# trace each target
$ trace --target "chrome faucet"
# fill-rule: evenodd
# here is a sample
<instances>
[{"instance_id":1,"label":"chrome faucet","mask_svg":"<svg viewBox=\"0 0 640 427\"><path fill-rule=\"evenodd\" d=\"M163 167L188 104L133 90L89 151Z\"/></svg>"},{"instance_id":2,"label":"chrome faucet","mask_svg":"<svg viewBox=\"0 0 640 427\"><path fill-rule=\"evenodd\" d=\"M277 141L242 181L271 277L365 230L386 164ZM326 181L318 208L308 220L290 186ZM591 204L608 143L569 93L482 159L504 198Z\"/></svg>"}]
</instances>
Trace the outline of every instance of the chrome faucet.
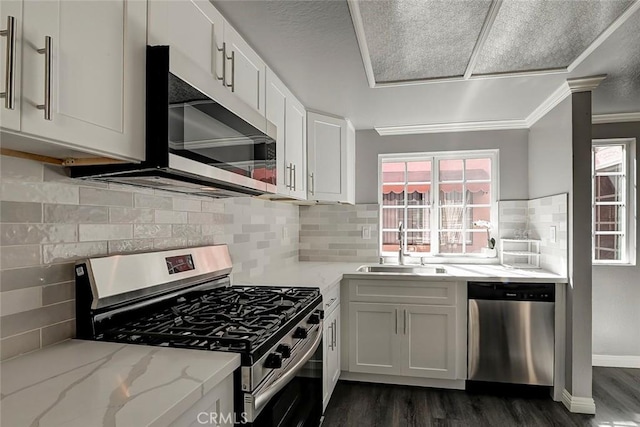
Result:
<instances>
[{"instance_id":1,"label":"chrome faucet","mask_svg":"<svg viewBox=\"0 0 640 427\"><path fill-rule=\"evenodd\" d=\"M405 256L403 248L404 248L404 226L402 221L399 222L398 235L398 239L400 243L399 247L398 256L398 264L400 265L404 265L404 256Z\"/></svg>"}]
</instances>

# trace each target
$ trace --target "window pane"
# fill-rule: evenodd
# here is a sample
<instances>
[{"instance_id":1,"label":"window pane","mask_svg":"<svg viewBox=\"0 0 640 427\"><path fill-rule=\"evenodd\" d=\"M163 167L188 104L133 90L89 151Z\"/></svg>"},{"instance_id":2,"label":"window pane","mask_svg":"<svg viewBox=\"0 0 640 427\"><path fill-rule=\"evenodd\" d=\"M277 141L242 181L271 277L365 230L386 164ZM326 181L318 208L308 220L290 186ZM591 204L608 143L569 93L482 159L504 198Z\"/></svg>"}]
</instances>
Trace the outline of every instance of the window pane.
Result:
<instances>
[{"instance_id":1,"label":"window pane","mask_svg":"<svg viewBox=\"0 0 640 427\"><path fill-rule=\"evenodd\" d=\"M595 260L622 260L622 236L618 235L595 235Z\"/></svg>"},{"instance_id":2,"label":"window pane","mask_svg":"<svg viewBox=\"0 0 640 427\"><path fill-rule=\"evenodd\" d=\"M440 208L440 229L462 229L464 220L464 209L461 207L448 207L444 208Z\"/></svg>"},{"instance_id":3,"label":"window pane","mask_svg":"<svg viewBox=\"0 0 640 427\"><path fill-rule=\"evenodd\" d=\"M382 232L382 251L398 251L399 247L398 232Z\"/></svg>"},{"instance_id":4,"label":"window pane","mask_svg":"<svg viewBox=\"0 0 640 427\"><path fill-rule=\"evenodd\" d=\"M597 205L595 208L595 231L622 231L622 223L624 211L624 207L617 205Z\"/></svg>"},{"instance_id":5,"label":"window pane","mask_svg":"<svg viewBox=\"0 0 640 427\"><path fill-rule=\"evenodd\" d=\"M452 183L448 184L440 184L439 189L439 199L441 205L462 205L463 203L464 185L461 183L457 184Z\"/></svg>"},{"instance_id":6,"label":"window pane","mask_svg":"<svg viewBox=\"0 0 640 427\"><path fill-rule=\"evenodd\" d=\"M488 242L487 235L485 231L476 231L466 233L466 253L480 253L482 250L482 248L488 248Z\"/></svg>"},{"instance_id":7,"label":"window pane","mask_svg":"<svg viewBox=\"0 0 640 427\"><path fill-rule=\"evenodd\" d=\"M382 165L382 183L388 183L392 182L397 183L397 182L404 183L405 181L405 162L395 162L391 163L383 162Z\"/></svg>"},{"instance_id":8,"label":"window pane","mask_svg":"<svg viewBox=\"0 0 640 427\"><path fill-rule=\"evenodd\" d=\"M487 158L482 159L467 159L465 162L465 180L491 180L491 159Z\"/></svg>"},{"instance_id":9,"label":"window pane","mask_svg":"<svg viewBox=\"0 0 640 427\"><path fill-rule=\"evenodd\" d=\"M462 233L458 231L450 231L448 232L440 232L439 235L440 245L439 247L440 253L462 253L463 248L462 239Z\"/></svg>"},{"instance_id":10,"label":"window pane","mask_svg":"<svg viewBox=\"0 0 640 427\"><path fill-rule=\"evenodd\" d=\"M485 183L470 183L466 184L467 204L491 204L491 182Z\"/></svg>"},{"instance_id":11,"label":"window pane","mask_svg":"<svg viewBox=\"0 0 640 427\"><path fill-rule=\"evenodd\" d=\"M606 146L600 146L594 147L595 159L595 172L622 172L623 168L624 154L624 150L622 145L608 145Z\"/></svg>"},{"instance_id":12,"label":"window pane","mask_svg":"<svg viewBox=\"0 0 640 427\"><path fill-rule=\"evenodd\" d=\"M404 185L383 185L382 194L383 205L395 205L404 206L404 200L405 196L404 191Z\"/></svg>"},{"instance_id":13,"label":"window pane","mask_svg":"<svg viewBox=\"0 0 640 427\"><path fill-rule=\"evenodd\" d=\"M439 160L439 182L452 181L461 181L463 178L463 170L464 164L463 160Z\"/></svg>"},{"instance_id":14,"label":"window pane","mask_svg":"<svg viewBox=\"0 0 640 427\"><path fill-rule=\"evenodd\" d=\"M471 220L469 221L472 225L475 222L480 220L490 222L491 208L487 207L467 207L467 216ZM475 227L473 228L482 230L485 228L479 228Z\"/></svg>"},{"instance_id":15,"label":"window pane","mask_svg":"<svg viewBox=\"0 0 640 427\"><path fill-rule=\"evenodd\" d=\"M618 202L623 200L623 189L625 180L624 176L595 176L595 183L594 194L596 202Z\"/></svg>"},{"instance_id":16,"label":"window pane","mask_svg":"<svg viewBox=\"0 0 640 427\"><path fill-rule=\"evenodd\" d=\"M408 178L408 182L431 182L431 161L421 161L417 162L407 162Z\"/></svg>"},{"instance_id":17,"label":"window pane","mask_svg":"<svg viewBox=\"0 0 640 427\"><path fill-rule=\"evenodd\" d=\"M404 208L386 208L382 210L382 229L397 229L399 226L399 222L404 220Z\"/></svg>"},{"instance_id":18,"label":"window pane","mask_svg":"<svg viewBox=\"0 0 640 427\"><path fill-rule=\"evenodd\" d=\"M408 205L429 205L430 203L431 184L425 184L421 185L417 184L412 185L408 185L407 189L408 193Z\"/></svg>"},{"instance_id":19,"label":"window pane","mask_svg":"<svg viewBox=\"0 0 640 427\"><path fill-rule=\"evenodd\" d=\"M427 253L431 251L430 240L430 232L408 232L407 237L406 248L407 252Z\"/></svg>"},{"instance_id":20,"label":"window pane","mask_svg":"<svg viewBox=\"0 0 640 427\"><path fill-rule=\"evenodd\" d=\"M406 229L415 229L426 230L430 229L430 214L431 210L427 208L426 209L418 208L412 208L407 210L407 220Z\"/></svg>"}]
</instances>

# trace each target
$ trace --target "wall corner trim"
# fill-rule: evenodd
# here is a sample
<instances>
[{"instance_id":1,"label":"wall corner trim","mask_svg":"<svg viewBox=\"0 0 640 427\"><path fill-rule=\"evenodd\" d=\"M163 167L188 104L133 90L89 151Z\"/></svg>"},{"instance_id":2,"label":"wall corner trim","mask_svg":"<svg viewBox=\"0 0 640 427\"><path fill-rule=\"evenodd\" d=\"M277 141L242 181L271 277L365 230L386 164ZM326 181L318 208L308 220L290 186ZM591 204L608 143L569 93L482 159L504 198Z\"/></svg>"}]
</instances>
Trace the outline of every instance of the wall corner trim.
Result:
<instances>
[{"instance_id":1,"label":"wall corner trim","mask_svg":"<svg viewBox=\"0 0 640 427\"><path fill-rule=\"evenodd\" d=\"M592 366L609 367L632 368L640 368L640 356L624 355L626 356L614 355L610 355L592 354Z\"/></svg>"},{"instance_id":2,"label":"wall corner trim","mask_svg":"<svg viewBox=\"0 0 640 427\"><path fill-rule=\"evenodd\" d=\"M525 129L529 128L525 120L501 120L499 121L465 122L451 123L429 124L402 125L400 126L383 126L374 128L380 136L401 135L435 133L458 132L474 131L493 130Z\"/></svg>"},{"instance_id":3,"label":"wall corner trim","mask_svg":"<svg viewBox=\"0 0 640 427\"><path fill-rule=\"evenodd\" d=\"M633 122L640 122L640 112L630 112L626 113L619 113L601 114L593 115L592 120L592 124L610 123Z\"/></svg>"},{"instance_id":4,"label":"wall corner trim","mask_svg":"<svg viewBox=\"0 0 640 427\"><path fill-rule=\"evenodd\" d=\"M565 388L562 394L562 402L569 411L573 413L590 414L595 414L596 412L595 402L593 398L579 397L572 396Z\"/></svg>"},{"instance_id":5,"label":"wall corner trim","mask_svg":"<svg viewBox=\"0 0 640 427\"><path fill-rule=\"evenodd\" d=\"M600 84L608 75L605 74L593 76L577 78L567 79L567 83L569 90L573 93L591 91L597 88Z\"/></svg>"}]
</instances>

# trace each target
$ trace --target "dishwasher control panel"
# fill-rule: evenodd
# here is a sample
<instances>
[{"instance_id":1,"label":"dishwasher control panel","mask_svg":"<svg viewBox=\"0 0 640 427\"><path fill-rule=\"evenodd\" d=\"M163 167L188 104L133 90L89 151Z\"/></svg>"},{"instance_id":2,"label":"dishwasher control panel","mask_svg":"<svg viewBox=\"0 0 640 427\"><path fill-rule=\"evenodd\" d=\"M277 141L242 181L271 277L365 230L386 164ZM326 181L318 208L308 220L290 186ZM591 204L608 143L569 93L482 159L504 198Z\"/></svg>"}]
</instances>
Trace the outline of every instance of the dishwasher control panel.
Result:
<instances>
[{"instance_id":1,"label":"dishwasher control panel","mask_svg":"<svg viewBox=\"0 0 640 427\"><path fill-rule=\"evenodd\" d=\"M526 301L555 302L555 284L551 283L501 283L479 282L468 282L468 299L476 299Z\"/></svg>"}]
</instances>

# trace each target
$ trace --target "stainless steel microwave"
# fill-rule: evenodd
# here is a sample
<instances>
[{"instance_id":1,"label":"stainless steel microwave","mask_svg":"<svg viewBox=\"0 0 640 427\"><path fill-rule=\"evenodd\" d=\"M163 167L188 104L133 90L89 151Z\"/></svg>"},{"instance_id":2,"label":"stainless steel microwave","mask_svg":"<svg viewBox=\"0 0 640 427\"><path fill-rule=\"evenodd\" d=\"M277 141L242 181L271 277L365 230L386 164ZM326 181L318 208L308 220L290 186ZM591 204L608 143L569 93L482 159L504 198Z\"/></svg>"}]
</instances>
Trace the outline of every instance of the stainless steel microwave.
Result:
<instances>
[{"instance_id":1,"label":"stainless steel microwave","mask_svg":"<svg viewBox=\"0 0 640 427\"><path fill-rule=\"evenodd\" d=\"M172 73L169 65L170 46L147 46L146 99L146 160L139 164L129 164L73 167L70 173L74 177L121 183L198 195L222 197L276 193L276 126L262 118L264 126L255 126L192 85L182 77Z\"/></svg>"}]
</instances>

